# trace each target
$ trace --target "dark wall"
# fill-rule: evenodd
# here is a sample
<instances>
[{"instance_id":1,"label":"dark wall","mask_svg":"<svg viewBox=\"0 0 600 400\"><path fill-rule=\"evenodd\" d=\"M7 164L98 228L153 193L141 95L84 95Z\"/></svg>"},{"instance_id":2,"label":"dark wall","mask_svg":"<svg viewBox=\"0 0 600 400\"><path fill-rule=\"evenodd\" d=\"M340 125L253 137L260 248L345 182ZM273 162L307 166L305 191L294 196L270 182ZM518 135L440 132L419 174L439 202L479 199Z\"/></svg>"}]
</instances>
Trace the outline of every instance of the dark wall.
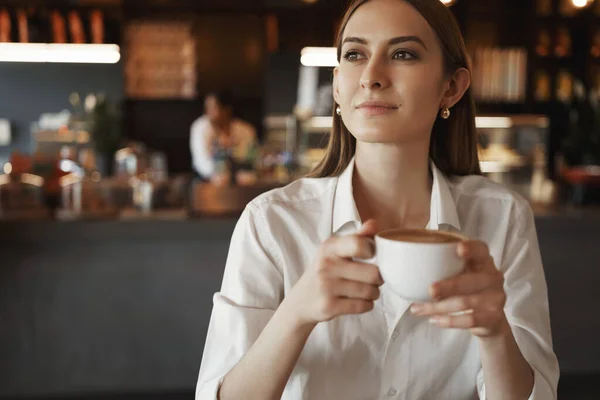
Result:
<instances>
[{"instance_id":1,"label":"dark wall","mask_svg":"<svg viewBox=\"0 0 600 400\"><path fill-rule=\"evenodd\" d=\"M189 148L189 138L190 128L193 121L201 115L203 111L202 100L126 100L125 105L125 135L134 140L144 143L148 148L163 151L167 158L169 173L185 173L191 171L191 156Z\"/></svg>"},{"instance_id":2,"label":"dark wall","mask_svg":"<svg viewBox=\"0 0 600 400\"><path fill-rule=\"evenodd\" d=\"M122 393L192 390L196 382L212 307L212 296L220 288L228 247L236 219L223 220L100 222L0 223L0 399L32 395L54 395L64 399L67 394ZM567 214L535 218L548 286L554 348L563 374L598 374L600 370L600 322L597 312L600 301L597 288L600 272L598 268L600 234L598 230L599 214Z\"/></svg>"},{"instance_id":3,"label":"dark wall","mask_svg":"<svg viewBox=\"0 0 600 400\"><path fill-rule=\"evenodd\" d=\"M281 51L269 55L265 71L265 114L284 114L291 113L295 105L297 95L300 64L300 56L299 52L291 51Z\"/></svg>"},{"instance_id":4,"label":"dark wall","mask_svg":"<svg viewBox=\"0 0 600 400\"><path fill-rule=\"evenodd\" d=\"M105 93L109 99L117 101L123 99L123 83L122 68L120 63L108 65L100 64L41 64L19 63L0 63L0 118L6 118L11 121L12 133L12 144L7 147L0 146L0 163L5 162L12 150L31 151L30 128L31 123L38 120L41 114L50 112L54 113L71 108L69 101L69 94L75 91L80 93L82 97L89 93Z\"/></svg>"}]
</instances>

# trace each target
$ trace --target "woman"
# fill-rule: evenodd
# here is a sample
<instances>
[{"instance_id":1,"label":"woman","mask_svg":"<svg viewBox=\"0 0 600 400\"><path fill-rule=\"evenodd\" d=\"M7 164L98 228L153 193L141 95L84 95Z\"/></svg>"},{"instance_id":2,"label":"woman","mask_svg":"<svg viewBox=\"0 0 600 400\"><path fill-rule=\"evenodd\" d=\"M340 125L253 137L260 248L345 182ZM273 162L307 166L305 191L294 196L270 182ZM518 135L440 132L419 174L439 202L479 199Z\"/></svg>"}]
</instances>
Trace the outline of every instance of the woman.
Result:
<instances>
[{"instance_id":1,"label":"woman","mask_svg":"<svg viewBox=\"0 0 600 400\"><path fill-rule=\"evenodd\" d=\"M545 400L555 398L559 367L551 346L547 294L532 212L526 201L500 186L479 176L473 103L469 89L470 75L464 41L450 12L437 0L355 0L343 19L337 41L339 67L334 70L334 126L326 156L311 176L257 198L244 211L233 234L221 292L216 295L196 395L196 399L379 399L526 399ZM461 243L459 253L469 268L461 275L433 285L430 290L435 301L416 305L393 295L382 282L376 266L357 261L373 257L372 237L378 230L395 227L426 228L460 232L475 240Z\"/></svg>"},{"instance_id":2,"label":"woman","mask_svg":"<svg viewBox=\"0 0 600 400\"><path fill-rule=\"evenodd\" d=\"M219 158L231 157L240 162L245 162L248 158L252 149L256 144L256 133L254 128L249 124L239 119L233 117L233 98L228 92L215 92L207 95L205 99L205 115L197 119L191 126L190 145L193 166L198 175L207 180L211 180L218 171L217 162Z\"/></svg>"}]
</instances>

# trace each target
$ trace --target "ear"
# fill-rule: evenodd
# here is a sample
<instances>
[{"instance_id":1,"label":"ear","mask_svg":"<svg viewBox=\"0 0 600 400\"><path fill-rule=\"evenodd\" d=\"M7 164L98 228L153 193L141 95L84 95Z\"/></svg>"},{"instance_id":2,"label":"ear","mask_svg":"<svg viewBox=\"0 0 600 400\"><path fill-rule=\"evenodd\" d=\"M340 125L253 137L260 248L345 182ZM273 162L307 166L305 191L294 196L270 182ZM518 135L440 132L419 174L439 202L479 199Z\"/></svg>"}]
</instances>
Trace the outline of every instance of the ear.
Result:
<instances>
[{"instance_id":1,"label":"ear","mask_svg":"<svg viewBox=\"0 0 600 400\"><path fill-rule=\"evenodd\" d=\"M333 93L334 99L336 104L340 104L339 101L339 97L338 78L338 67L335 67L333 71Z\"/></svg>"},{"instance_id":2,"label":"ear","mask_svg":"<svg viewBox=\"0 0 600 400\"><path fill-rule=\"evenodd\" d=\"M460 100L470 86L471 80L470 72L465 68L459 68L454 74L449 81L445 82L445 90L440 107L446 107L450 108L460 101Z\"/></svg>"}]
</instances>

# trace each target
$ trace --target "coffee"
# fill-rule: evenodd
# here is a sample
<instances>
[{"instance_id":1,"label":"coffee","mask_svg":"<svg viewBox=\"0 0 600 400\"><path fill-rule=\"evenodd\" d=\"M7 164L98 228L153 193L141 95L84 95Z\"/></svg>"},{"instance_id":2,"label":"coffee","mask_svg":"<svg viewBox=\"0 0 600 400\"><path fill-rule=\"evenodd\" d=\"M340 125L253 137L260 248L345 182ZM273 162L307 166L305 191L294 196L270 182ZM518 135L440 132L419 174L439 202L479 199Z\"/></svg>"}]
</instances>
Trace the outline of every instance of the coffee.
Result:
<instances>
[{"instance_id":1,"label":"coffee","mask_svg":"<svg viewBox=\"0 0 600 400\"><path fill-rule=\"evenodd\" d=\"M378 265L381 276L388 287L402 298L413 301L430 301L429 289L432 284L447 279L460 273L464 268L464 260L458 256L457 248L460 242L469 238L458 233L420 229L391 229L379 233L375 236L376 254L374 264Z\"/></svg>"},{"instance_id":2,"label":"coffee","mask_svg":"<svg viewBox=\"0 0 600 400\"><path fill-rule=\"evenodd\" d=\"M418 243L449 243L458 242L462 240L458 235L454 235L450 233L430 230L393 230L391 231L382 233L380 236L383 238L396 241Z\"/></svg>"}]
</instances>

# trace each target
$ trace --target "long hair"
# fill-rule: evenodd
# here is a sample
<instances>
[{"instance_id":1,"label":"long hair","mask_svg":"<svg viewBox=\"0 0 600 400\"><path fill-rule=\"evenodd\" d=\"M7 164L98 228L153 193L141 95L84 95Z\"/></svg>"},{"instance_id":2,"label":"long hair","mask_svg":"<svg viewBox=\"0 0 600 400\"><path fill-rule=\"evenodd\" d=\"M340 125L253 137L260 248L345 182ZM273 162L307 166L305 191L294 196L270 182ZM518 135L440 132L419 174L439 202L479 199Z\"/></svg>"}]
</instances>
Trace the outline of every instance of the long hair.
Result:
<instances>
[{"instance_id":1,"label":"long hair","mask_svg":"<svg viewBox=\"0 0 600 400\"><path fill-rule=\"evenodd\" d=\"M475 122L475 106L470 87L453 109L447 121L438 116L434 124L431 135L429 155L439 169L448 176L460 176L481 174L477 151L477 136ZM466 47L459 26L451 12L438 0L397 0L409 3L423 16L435 32L442 50L445 75L450 76L461 68L470 69ZM325 156L308 176L313 177L325 177L338 176L345 170L356 151L356 141L335 111L338 105L333 103L333 124ZM348 21L358 8L371 0L354 0L349 5L344 15L336 36L337 58L340 62L343 36Z\"/></svg>"}]
</instances>

